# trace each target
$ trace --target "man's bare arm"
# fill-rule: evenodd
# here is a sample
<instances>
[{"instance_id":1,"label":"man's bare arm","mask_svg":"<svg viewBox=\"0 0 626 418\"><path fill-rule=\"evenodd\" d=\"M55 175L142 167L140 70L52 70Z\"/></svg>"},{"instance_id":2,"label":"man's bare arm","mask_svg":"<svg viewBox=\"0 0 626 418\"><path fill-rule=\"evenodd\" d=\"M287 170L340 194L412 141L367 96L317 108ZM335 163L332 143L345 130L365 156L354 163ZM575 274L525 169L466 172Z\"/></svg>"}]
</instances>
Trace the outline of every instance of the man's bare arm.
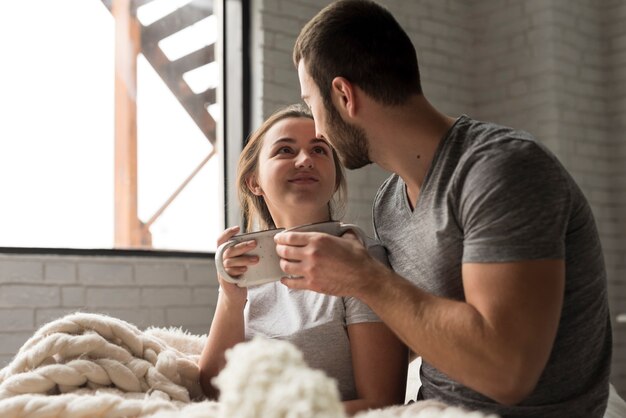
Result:
<instances>
[{"instance_id":1,"label":"man's bare arm","mask_svg":"<svg viewBox=\"0 0 626 418\"><path fill-rule=\"evenodd\" d=\"M548 360L556 334L563 301L564 283L564 264L562 260L540 260L510 263L464 264L463 279L466 301L460 302L434 296L419 289L393 272L387 271L385 280L371 281L375 285L357 296L370 306L407 345L432 365L455 380L503 404L517 404L529 395L535 387Z\"/></svg>"}]
</instances>

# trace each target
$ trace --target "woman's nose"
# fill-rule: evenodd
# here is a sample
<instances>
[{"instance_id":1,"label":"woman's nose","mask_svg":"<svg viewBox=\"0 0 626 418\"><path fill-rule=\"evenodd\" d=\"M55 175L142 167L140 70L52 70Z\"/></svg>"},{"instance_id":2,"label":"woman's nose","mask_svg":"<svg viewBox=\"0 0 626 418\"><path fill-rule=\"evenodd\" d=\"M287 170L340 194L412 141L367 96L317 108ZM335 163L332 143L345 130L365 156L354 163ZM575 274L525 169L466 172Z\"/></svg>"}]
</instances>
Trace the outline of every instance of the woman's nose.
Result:
<instances>
[{"instance_id":1,"label":"woman's nose","mask_svg":"<svg viewBox=\"0 0 626 418\"><path fill-rule=\"evenodd\" d=\"M309 153L303 150L298 155L296 161L296 167L299 168L313 168L313 160L309 154Z\"/></svg>"}]
</instances>

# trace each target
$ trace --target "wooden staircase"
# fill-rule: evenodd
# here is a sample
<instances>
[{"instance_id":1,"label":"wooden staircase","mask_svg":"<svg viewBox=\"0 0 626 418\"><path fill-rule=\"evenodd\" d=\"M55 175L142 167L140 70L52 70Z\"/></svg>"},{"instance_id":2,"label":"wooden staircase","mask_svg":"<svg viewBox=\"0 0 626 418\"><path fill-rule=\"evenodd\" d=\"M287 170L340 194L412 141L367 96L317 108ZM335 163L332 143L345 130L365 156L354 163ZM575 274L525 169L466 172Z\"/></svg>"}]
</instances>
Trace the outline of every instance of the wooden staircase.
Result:
<instances>
[{"instance_id":1,"label":"wooden staircase","mask_svg":"<svg viewBox=\"0 0 626 418\"><path fill-rule=\"evenodd\" d=\"M182 76L188 72L215 61L215 45L211 44L171 62L159 47L159 42L180 31L212 15L213 11L213 0L194 0L184 6L145 27L139 23L140 32L139 36L140 44L138 50L147 60L210 142L215 145L215 135L216 123L208 111L208 106L216 103L216 93L215 88L209 88L202 92L194 93ZM130 15L136 17L136 12L138 8L155 0L133 0L129 2L131 7ZM112 12L114 0L102 0L103 4Z\"/></svg>"},{"instance_id":2,"label":"wooden staircase","mask_svg":"<svg viewBox=\"0 0 626 418\"><path fill-rule=\"evenodd\" d=\"M216 103L216 88L208 88L204 91L194 92L184 78L185 74L215 61L215 44L210 44L177 59L171 61L160 47L160 42L213 14L213 0L193 0L150 24L144 26L137 18L138 8L157 0L101 0L115 18L115 158L115 248L152 248L151 226L190 181L216 153L216 122L208 111L209 106ZM144 56L212 145L210 152L154 214L148 221L143 222L138 218L137 167L137 106L136 98L137 76L137 57L140 53Z\"/></svg>"}]
</instances>

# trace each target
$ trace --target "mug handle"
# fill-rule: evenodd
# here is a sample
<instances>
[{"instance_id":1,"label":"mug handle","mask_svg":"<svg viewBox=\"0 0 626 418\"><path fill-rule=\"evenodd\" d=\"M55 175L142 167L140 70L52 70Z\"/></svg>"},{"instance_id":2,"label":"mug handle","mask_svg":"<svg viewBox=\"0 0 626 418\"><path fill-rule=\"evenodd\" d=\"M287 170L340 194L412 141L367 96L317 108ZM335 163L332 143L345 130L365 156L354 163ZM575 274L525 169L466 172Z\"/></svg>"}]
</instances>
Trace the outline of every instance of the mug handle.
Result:
<instances>
[{"instance_id":1,"label":"mug handle","mask_svg":"<svg viewBox=\"0 0 626 418\"><path fill-rule=\"evenodd\" d=\"M234 240L229 240L219 246L216 252L215 257L215 261L217 272L224 280L230 283L241 285L243 281L241 279L230 276L226 271L223 265L223 252L227 249L238 243Z\"/></svg>"},{"instance_id":2,"label":"mug handle","mask_svg":"<svg viewBox=\"0 0 626 418\"><path fill-rule=\"evenodd\" d=\"M363 245L366 245L367 241L367 236L365 233L358 225L352 224L341 223L340 226L340 231L341 235L342 235L346 232L350 231L355 233Z\"/></svg>"}]
</instances>

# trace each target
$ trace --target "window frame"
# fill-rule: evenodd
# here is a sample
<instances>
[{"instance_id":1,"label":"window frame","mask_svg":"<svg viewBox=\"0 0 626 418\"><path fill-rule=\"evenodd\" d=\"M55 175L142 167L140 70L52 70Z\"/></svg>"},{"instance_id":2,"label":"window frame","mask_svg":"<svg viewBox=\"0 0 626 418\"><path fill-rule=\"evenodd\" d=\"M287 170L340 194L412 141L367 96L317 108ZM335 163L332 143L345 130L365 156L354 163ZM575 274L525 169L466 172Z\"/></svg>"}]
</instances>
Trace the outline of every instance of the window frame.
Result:
<instances>
[{"instance_id":1,"label":"window frame","mask_svg":"<svg viewBox=\"0 0 626 418\"><path fill-rule=\"evenodd\" d=\"M237 160L250 126L250 20L250 0L215 0L215 8L219 10L222 37L218 37L217 53L221 60L220 88L218 88L218 100L222 122L218 124L217 137L218 155L220 159L220 168L223 175L221 198L225 209L222 213L221 221L223 226L240 222L241 215L236 195L235 184ZM94 248L93 249L58 247L0 247L0 254L29 255L105 256L116 257L183 258L204 258L214 256L214 251L200 251L145 249Z\"/></svg>"}]
</instances>

